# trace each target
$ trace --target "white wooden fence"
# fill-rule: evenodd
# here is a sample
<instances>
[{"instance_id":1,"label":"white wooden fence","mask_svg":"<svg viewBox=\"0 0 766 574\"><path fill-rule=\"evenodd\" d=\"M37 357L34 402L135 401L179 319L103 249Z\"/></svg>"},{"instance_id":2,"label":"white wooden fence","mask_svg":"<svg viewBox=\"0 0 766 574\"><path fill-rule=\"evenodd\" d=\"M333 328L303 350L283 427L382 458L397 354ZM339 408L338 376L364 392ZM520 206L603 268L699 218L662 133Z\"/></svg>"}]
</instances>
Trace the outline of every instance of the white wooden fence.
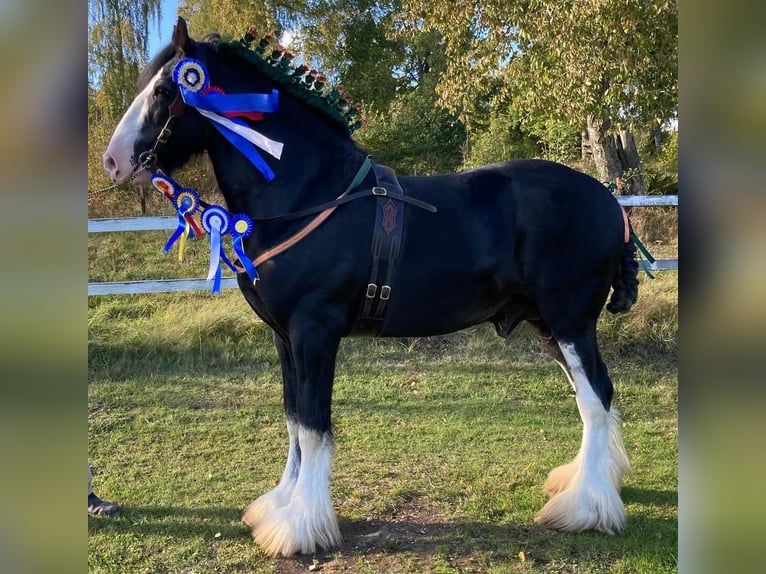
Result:
<instances>
[{"instance_id":1,"label":"white wooden fence","mask_svg":"<svg viewBox=\"0 0 766 574\"><path fill-rule=\"evenodd\" d=\"M211 283L204 279L149 280L114 282L102 282L88 283L88 296L188 291L211 289ZM178 218L173 216L146 217L88 220L88 233L119 232L134 232L164 230L175 230L178 224ZM663 196L621 196L617 198L621 205L641 207L652 206L678 206L678 195L665 195ZM654 269L659 270L678 270L678 259L657 259ZM221 285L222 289L229 289L238 287L236 277L227 277L222 279Z\"/></svg>"}]
</instances>

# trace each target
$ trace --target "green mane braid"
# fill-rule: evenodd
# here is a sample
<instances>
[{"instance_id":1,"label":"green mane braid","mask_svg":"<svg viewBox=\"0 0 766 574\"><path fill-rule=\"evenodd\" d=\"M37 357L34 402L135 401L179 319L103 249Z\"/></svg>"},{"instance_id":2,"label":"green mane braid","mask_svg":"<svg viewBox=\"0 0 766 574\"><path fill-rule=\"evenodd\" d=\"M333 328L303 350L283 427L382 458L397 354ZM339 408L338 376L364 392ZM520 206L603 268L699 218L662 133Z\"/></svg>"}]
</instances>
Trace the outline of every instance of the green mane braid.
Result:
<instances>
[{"instance_id":1,"label":"green mane braid","mask_svg":"<svg viewBox=\"0 0 766 574\"><path fill-rule=\"evenodd\" d=\"M292 63L293 55L275 42L272 36L268 35L256 41L254 31L250 30L238 41L218 41L213 43L216 52L222 55L233 55L255 66L259 72L278 84L282 88L309 105L320 111L344 128L350 134L362 127L360 105L352 103L342 86L328 87L325 77L303 65L296 67Z\"/></svg>"}]
</instances>

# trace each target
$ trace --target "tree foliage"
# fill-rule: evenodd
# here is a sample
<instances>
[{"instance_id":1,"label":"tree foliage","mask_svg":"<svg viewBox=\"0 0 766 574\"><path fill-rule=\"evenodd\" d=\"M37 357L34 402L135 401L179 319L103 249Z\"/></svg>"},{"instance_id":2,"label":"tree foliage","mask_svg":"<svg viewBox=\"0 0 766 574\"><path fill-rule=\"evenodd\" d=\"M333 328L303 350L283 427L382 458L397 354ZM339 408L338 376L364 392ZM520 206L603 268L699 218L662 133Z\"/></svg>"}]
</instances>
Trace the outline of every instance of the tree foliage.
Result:
<instances>
[{"instance_id":1,"label":"tree foliage","mask_svg":"<svg viewBox=\"0 0 766 574\"><path fill-rule=\"evenodd\" d=\"M147 51L150 22L159 22L161 11L160 0L146 0L139 2L128 0L89 0L88 85L98 89L95 100L91 102L101 107L101 113L110 116L116 116L122 113L133 97L140 67L147 61Z\"/></svg>"},{"instance_id":2,"label":"tree foliage","mask_svg":"<svg viewBox=\"0 0 766 574\"><path fill-rule=\"evenodd\" d=\"M438 30L444 38L448 65L438 87L442 102L452 109L473 112L486 94L495 91L495 100L509 103L521 117L556 117L582 127L587 116L610 120L614 125L647 124L654 119L670 119L677 109L677 6L674 0L524 0L510 2L504 0L403 0L406 8L401 19L403 29L413 33L422 27Z\"/></svg>"},{"instance_id":3,"label":"tree foliage","mask_svg":"<svg viewBox=\"0 0 766 574\"><path fill-rule=\"evenodd\" d=\"M210 32L219 32L223 37L237 39L253 26L263 34L268 33L280 32L282 19L279 14L288 14L295 10L301 10L305 8L306 0L286 0L280 9L274 1L252 0L188 0L179 7L179 15L187 19L190 29L195 31L193 36L200 38Z\"/></svg>"},{"instance_id":4,"label":"tree foliage","mask_svg":"<svg viewBox=\"0 0 766 574\"><path fill-rule=\"evenodd\" d=\"M368 113L368 126L354 135L358 142L373 155L376 161L393 166L402 173L412 175L426 175L455 171L462 165L466 135L465 128L456 115L436 105L437 95L434 88L438 76L426 78L415 88L398 93L384 111Z\"/></svg>"},{"instance_id":5,"label":"tree foliage","mask_svg":"<svg viewBox=\"0 0 766 574\"><path fill-rule=\"evenodd\" d=\"M344 86L354 98L365 103L366 108L380 111L385 110L397 92L408 85L410 79L406 73L406 63L408 59L408 47L404 42L393 39L389 33L396 15L401 8L401 0L315 0L308 3L306 10L296 15L291 24L299 29L297 46L305 58L320 60L323 72L343 82Z\"/></svg>"},{"instance_id":6,"label":"tree foliage","mask_svg":"<svg viewBox=\"0 0 766 574\"><path fill-rule=\"evenodd\" d=\"M354 137L379 160L409 174L444 172L517 157L544 157L565 162L579 156L581 130L587 125L592 147L633 139L629 131L660 125L677 114L677 7L674 0L360 0L187 0L178 7L198 39L213 30L228 38L239 38L250 28L277 35L307 65L327 75L331 83L341 82L354 100L361 103L369 124ZM103 144L133 95L138 70L144 61L150 22L159 18L159 0L137 3L126 0L89 0L89 124L95 141ZM624 175L618 150L602 150L597 157L609 157L609 173L599 174L605 181ZM100 173L100 150L89 159L89 168Z\"/></svg>"}]
</instances>

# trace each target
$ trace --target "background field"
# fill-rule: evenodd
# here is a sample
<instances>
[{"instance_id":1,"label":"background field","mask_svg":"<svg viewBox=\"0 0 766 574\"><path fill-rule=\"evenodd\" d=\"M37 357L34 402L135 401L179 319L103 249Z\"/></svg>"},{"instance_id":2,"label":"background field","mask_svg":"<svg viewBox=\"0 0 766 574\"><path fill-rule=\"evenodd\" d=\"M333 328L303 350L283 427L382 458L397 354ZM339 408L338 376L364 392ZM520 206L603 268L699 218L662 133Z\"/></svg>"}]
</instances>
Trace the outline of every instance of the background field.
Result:
<instances>
[{"instance_id":1,"label":"background field","mask_svg":"<svg viewBox=\"0 0 766 574\"><path fill-rule=\"evenodd\" d=\"M573 458L582 432L572 391L556 364L545 356L530 329L522 326L505 342L487 325L439 338L343 341L339 356L334 397L335 458L332 491L345 541L340 551L293 559L268 559L260 551L239 519L245 505L272 486L281 474L287 447L278 363L269 332L234 290L217 297L203 292L89 299L89 449L97 493L122 504L122 516L113 519L89 518L89 571L94 572L304 572L315 560L323 572L603 572L650 573L677 572L677 273L665 272L652 282L642 275L639 302L628 316L603 316L598 327L604 354L616 387L615 403L624 413L623 433L634 470L622 492L630 518L626 533L613 537L594 533L564 534L536 528L532 518L546 500L541 487L549 469ZM91 280L201 275L193 245L184 268L157 254L166 234L123 234L123 240L106 234L90 240Z\"/></svg>"}]
</instances>

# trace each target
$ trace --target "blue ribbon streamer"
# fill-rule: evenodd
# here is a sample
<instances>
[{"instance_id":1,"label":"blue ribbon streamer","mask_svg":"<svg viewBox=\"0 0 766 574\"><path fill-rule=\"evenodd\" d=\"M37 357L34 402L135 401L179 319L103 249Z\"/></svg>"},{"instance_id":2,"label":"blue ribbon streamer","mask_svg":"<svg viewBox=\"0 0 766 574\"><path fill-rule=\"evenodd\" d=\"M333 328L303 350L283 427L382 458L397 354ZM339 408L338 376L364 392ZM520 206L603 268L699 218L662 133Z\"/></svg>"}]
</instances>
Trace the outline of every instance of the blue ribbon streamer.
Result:
<instances>
[{"instance_id":1,"label":"blue ribbon streamer","mask_svg":"<svg viewBox=\"0 0 766 574\"><path fill-rule=\"evenodd\" d=\"M164 253L168 253L172 247L173 244L186 232L187 228L187 223L184 217L179 215L179 224L174 233L173 233L163 249Z\"/></svg>"},{"instance_id":2,"label":"blue ribbon streamer","mask_svg":"<svg viewBox=\"0 0 766 574\"><path fill-rule=\"evenodd\" d=\"M223 245L221 245L221 250L220 255L221 259L229 268L232 272L236 273L240 272L238 270L233 264L227 257L224 250Z\"/></svg>"},{"instance_id":3,"label":"blue ribbon streamer","mask_svg":"<svg viewBox=\"0 0 766 574\"><path fill-rule=\"evenodd\" d=\"M276 89L270 94L222 94L214 92L210 92L204 95L181 89L182 99L188 105L211 112L222 114L233 112L249 112L249 111L270 113L277 112L279 105L279 93Z\"/></svg>"},{"instance_id":4,"label":"blue ribbon streamer","mask_svg":"<svg viewBox=\"0 0 766 574\"><path fill-rule=\"evenodd\" d=\"M271 181L276 177L274 173L265 161L252 143L243 137L227 128L215 122L211 122L215 128L241 152L245 155L262 174L267 181ZM236 118L226 118L242 125L246 125L243 121Z\"/></svg>"},{"instance_id":5,"label":"blue ribbon streamer","mask_svg":"<svg viewBox=\"0 0 766 574\"><path fill-rule=\"evenodd\" d=\"M214 277L213 290L214 294L220 293L221 277L220 255L222 251L221 231L219 226L214 226L210 231L210 243L211 247L210 252L210 265L207 279L211 280L211 273Z\"/></svg>"},{"instance_id":6,"label":"blue ribbon streamer","mask_svg":"<svg viewBox=\"0 0 766 574\"><path fill-rule=\"evenodd\" d=\"M272 94L222 94L211 92L204 95L189 91L180 85L180 90L183 101L190 106L221 115L227 112L241 112L250 111L271 113L277 111L279 104L279 90L272 90ZM252 143L238 134L216 122L212 122L216 129L241 152L245 155L262 174L267 181L272 181L276 176ZM234 123L249 128L243 119L233 117L226 117Z\"/></svg>"},{"instance_id":7,"label":"blue ribbon streamer","mask_svg":"<svg viewBox=\"0 0 766 574\"><path fill-rule=\"evenodd\" d=\"M257 281L260 278L252 261L244 251L243 244L243 238L240 234L233 237L233 247L242 265L245 269L248 275L253 282Z\"/></svg>"},{"instance_id":8,"label":"blue ribbon streamer","mask_svg":"<svg viewBox=\"0 0 766 574\"><path fill-rule=\"evenodd\" d=\"M222 268L220 264L220 261L223 261L229 268L233 273L238 273L237 269L231 262L227 257L224 250L223 244L221 244L219 248L219 261L215 272L212 292L215 294L219 294L221 290ZM212 250L211 252L211 258L212 256Z\"/></svg>"}]
</instances>

